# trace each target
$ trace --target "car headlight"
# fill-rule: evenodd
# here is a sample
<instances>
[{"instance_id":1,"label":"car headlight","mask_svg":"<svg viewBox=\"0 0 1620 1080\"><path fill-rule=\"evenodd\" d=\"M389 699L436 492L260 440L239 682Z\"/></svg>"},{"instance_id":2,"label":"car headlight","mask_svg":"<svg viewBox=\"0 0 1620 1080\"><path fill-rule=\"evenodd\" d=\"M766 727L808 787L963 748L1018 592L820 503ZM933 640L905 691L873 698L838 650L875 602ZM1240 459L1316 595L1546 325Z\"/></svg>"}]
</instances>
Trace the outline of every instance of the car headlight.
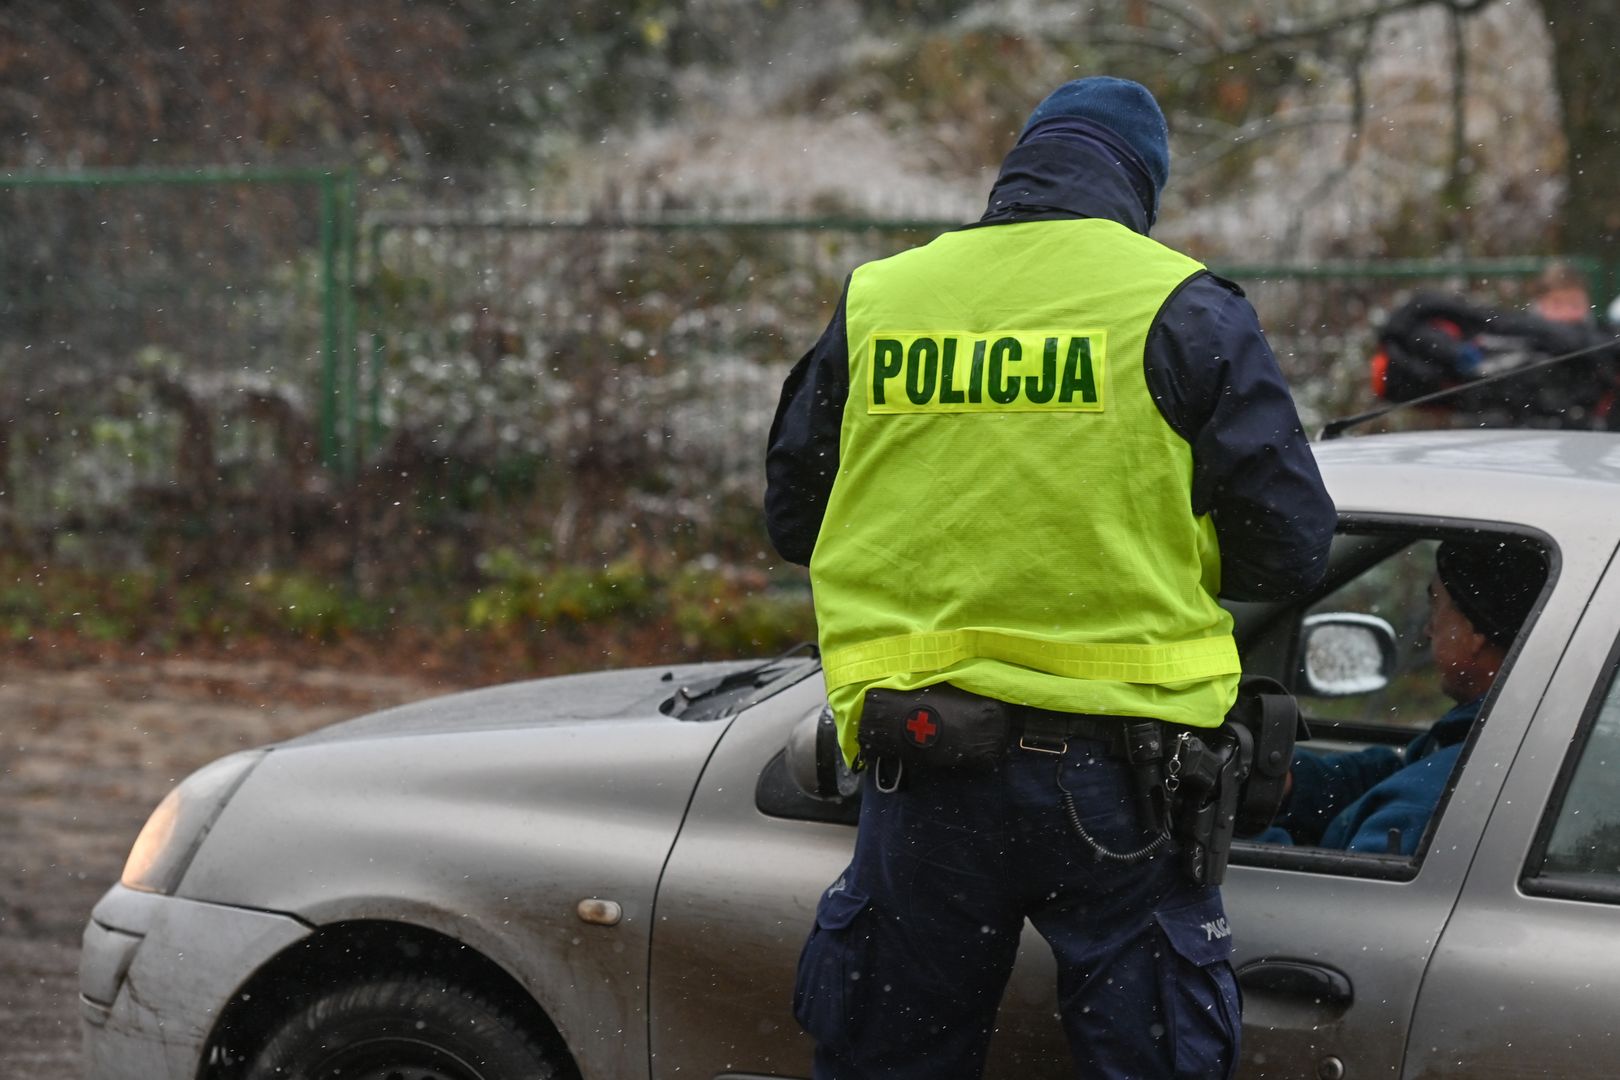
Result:
<instances>
[{"instance_id":1,"label":"car headlight","mask_svg":"<svg viewBox=\"0 0 1620 1080\"><path fill-rule=\"evenodd\" d=\"M268 751L252 750L230 755L201 768L168 793L150 817L134 842L120 881L127 888L172 895L210 828L236 789Z\"/></svg>"}]
</instances>

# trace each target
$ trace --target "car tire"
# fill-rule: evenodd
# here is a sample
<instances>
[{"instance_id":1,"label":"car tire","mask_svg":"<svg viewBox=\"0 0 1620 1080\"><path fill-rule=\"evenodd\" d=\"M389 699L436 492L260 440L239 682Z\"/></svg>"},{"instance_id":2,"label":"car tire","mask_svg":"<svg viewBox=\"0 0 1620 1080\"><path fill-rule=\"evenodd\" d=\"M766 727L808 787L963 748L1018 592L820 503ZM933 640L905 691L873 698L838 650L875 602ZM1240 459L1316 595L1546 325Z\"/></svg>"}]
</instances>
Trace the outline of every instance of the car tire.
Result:
<instances>
[{"instance_id":1,"label":"car tire","mask_svg":"<svg viewBox=\"0 0 1620 1080\"><path fill-rule=\"evenodd\" d=\"M243 1080L483 1080L554 1080L560 1071L534 1037L501 1005L461 986L421 975L402 975L327 990L274 1028Z\"/></svg>"}]
</instances>

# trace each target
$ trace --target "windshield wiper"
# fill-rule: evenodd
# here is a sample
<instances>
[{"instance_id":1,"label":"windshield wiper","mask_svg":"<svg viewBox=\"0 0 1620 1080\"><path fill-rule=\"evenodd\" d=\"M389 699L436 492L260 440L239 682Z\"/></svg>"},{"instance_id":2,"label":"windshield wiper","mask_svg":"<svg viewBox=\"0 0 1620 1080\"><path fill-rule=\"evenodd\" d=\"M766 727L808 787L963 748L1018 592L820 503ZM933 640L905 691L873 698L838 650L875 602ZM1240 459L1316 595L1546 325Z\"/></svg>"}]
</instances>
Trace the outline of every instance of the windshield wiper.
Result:
<instances>
[{"instance_id":1,"label":"windshield wiper","mask_svg":"<svg viewBox=\"0 0 1620 1080\"><path fill-rule=\"evenodd\" d=\"M758 688L773 680L778 673L776 669L785 661L801 654L812 657L819 655L815 643L805 642L794 646L783 653L756 665L683 684L659 709L665 714L679 718L687 718L687 714L698 703L711 700L737 690Z\"/></svg>"}]
</instances>

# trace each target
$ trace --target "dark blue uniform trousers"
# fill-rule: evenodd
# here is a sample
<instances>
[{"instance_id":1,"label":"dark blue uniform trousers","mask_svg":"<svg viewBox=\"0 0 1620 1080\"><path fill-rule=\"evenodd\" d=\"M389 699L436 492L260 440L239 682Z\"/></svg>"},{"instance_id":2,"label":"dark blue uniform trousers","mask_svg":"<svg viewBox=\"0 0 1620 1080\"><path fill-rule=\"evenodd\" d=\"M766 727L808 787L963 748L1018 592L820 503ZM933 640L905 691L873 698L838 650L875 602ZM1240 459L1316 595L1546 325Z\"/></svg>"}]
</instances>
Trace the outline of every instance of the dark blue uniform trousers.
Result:
<instances>
[{"instance_id":1,"label":"dark blue uniform trousers","mask_svg":"<svg viewBox=\"0 0 1620 1080\"><path fill-rule=\"evenodd\" d=\"M1132 865L1098 858L1074 832L1061 807L1058 780L1072 793L1084 829L1115 852L1140 848L1153 837L1140 820L1126 766L1093 741L1071 740L1063 756L1013 748L996 771L976 774L907 773L901 791L885 794L866 776L855 855L848 869L823 895L799 964L794 999L796 1017L816 1042L815 1080L934 1080L981 1077L994 1020L1027 917L1048 942L1058 963L1058 1001L1078 1077L1220 1079L1236 1071L1240 1000L1230 962L1231 939L1218 890L1188 884L1170 847Z\"/></svg>"}]
</instances>

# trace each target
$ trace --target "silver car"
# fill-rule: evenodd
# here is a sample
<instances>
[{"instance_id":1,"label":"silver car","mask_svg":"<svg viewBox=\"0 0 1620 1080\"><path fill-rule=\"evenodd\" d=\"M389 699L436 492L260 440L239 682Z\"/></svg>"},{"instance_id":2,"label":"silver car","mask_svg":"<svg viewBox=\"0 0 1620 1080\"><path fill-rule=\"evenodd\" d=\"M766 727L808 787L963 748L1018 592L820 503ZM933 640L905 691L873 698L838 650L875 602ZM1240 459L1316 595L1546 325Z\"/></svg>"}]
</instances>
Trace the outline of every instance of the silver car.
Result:
<instances>
[{"instance_id":1,"label":"silver car","mask_svg":"<svg viewBox=\"0 0 1620 1080\"><path fill-rule=\"evenodd\" d=\"M405 706L212 764L185 781L159 806L85 933L81 978L89 1080L255 1080L270 1076L484 1080L807 1076L810 1047L789 1014L794 965L818 895L850 858L856 803L831 751L818 664L809 652L768 661L615 672L508 685ZM1317 448L1343 520L1328 585L1305 603L1235 606L1246 669L1279 677L1296 690L1320 748L1403 744L1443 712L1421 631L1433 546L1446 536L1512 534L1543 546L1552 572L1413 858L1238 842L1225 888L1245 1000L1243 1077L1612 1076L1620 1029L1620 564L1620 435L1463 431L1344 439ZM989 1075L1067 1076L1048 950L1031 932L1003 1005Z\"/></svg>"}]
</instances>

